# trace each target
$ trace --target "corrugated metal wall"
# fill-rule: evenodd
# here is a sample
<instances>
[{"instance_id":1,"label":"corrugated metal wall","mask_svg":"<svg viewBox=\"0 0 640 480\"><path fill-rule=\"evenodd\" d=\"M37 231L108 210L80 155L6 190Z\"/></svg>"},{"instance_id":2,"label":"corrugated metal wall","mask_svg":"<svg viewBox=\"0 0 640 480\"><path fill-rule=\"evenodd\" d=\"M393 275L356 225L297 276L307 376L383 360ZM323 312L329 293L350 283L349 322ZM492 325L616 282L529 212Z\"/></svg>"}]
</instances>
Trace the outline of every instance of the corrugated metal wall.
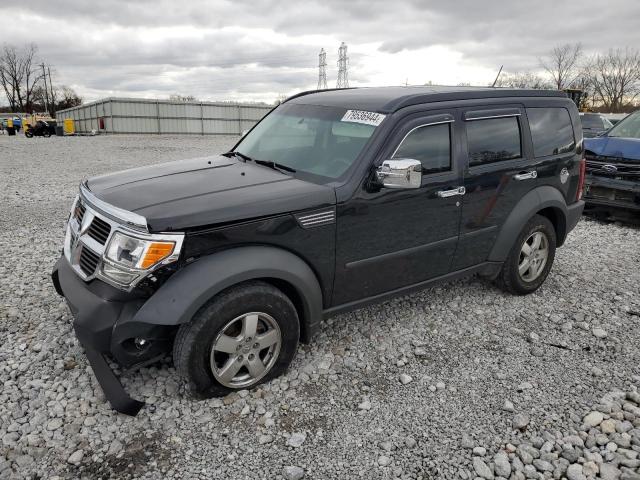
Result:
<instances>
[{"instance_id":1,"label":"corrugated metal wall","mask_svg":"<svg viewBox=\"0 0 640 480\"><path fill-rule=\"evenodd\" d=\"M74 120L76 132L87 133L93 130L102 133L160 134L239 135L250 128L273 107L260 105L204 102L174 102L162 100L108 98L91 103L57 112L56 116L58 123L69 117Z\"/></svg>"}]
</instances>

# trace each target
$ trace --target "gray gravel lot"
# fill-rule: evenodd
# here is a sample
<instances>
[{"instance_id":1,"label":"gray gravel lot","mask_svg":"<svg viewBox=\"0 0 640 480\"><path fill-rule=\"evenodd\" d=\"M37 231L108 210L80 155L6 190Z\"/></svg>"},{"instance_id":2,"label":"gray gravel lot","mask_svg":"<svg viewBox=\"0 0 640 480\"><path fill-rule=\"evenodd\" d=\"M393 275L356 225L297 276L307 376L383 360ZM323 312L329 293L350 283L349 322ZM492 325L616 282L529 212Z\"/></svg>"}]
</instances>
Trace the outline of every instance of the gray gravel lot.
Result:
<instances>
[{"instance_id":1,"label":"gray gravel lot","mask_svg":"<svg viewBox=\"0 0 640 480\"><path fill-rule=\"evenodd\" d=\"M482 280L468 279L329 319L312 345L302 345L287 375L249 392L245 391L220 399L194 401L184 395L170 360L124 376L126 389L149 404L135 419L118 415L110 409L71 330L71 314L50 283L49 273L60 252L67 213L81 177L135 166L220 152L234 143L231 137L114 136L36 139L0 136L0 251L4 252L0 268L0 478L301 478L475 478L601 478L640 479L640 400L640 229L582 220L559 253L546 285L529 297L508 296ZM603 411L602 418L589 414L593 410Z\"/></svg>"}]
</instances>

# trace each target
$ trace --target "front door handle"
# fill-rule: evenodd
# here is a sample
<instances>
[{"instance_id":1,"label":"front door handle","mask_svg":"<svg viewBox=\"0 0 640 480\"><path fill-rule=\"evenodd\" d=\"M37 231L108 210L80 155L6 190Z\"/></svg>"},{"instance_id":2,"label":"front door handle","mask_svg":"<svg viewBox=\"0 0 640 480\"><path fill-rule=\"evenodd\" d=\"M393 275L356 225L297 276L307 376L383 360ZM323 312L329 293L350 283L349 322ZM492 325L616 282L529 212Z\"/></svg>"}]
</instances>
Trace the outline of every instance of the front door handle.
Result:
<instances>
[{"instance_id":1,"label":"front door handle","mask_svg":"<svg viewBox=\"0 0 640 480\"><path fill-rule=\"evenodd\" d=\"M454 196L458 195L463 196L466 192L465 186L461 186L453 189L440 191L437 192L437 196L441 198L445 198Z\"/></svg>"},{"instance_id":2,"label":"front door handle","mask_svg":"<svg viewBox=\"0 0 640 480\"><path fill-rule=\"evenodd\" d=\"M514 175L514 179L519 181L538 178L537 177L537 171L534 170L529 172L525 172Z\"/></svg>"}]
</instances>

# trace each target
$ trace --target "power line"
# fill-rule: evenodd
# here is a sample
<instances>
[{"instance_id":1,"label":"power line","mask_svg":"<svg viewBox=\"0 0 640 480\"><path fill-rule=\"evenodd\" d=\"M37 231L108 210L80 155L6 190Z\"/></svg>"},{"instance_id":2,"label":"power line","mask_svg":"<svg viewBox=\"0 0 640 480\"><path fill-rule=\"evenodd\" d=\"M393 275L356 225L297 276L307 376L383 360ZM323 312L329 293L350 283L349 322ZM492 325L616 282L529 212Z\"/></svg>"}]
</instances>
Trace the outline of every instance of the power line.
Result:
<instances>
[{"instance_id":1,"label":"power line","mask_svg":"<svg viewBox=\"0 0 640 480\"><path fill-rule=\"evenodd\" d=\"M348 65L347 46L343 41L339 48L338 69L338 77L337 81L336 88L349 88L348 71Z\"/></svg>"},{"instance_id":2,"label":"power line","mask_svg":"<svg viewBox=\"0 0 640 480\"><path fill-rule=\"evenodd\" d=\"M322 48L319 54L319 62L318 66L319 72L317 90L327 89L327 85L326 66L327 66L326 59L326 53L323 48Z\"/></svg>"}]
</instances>

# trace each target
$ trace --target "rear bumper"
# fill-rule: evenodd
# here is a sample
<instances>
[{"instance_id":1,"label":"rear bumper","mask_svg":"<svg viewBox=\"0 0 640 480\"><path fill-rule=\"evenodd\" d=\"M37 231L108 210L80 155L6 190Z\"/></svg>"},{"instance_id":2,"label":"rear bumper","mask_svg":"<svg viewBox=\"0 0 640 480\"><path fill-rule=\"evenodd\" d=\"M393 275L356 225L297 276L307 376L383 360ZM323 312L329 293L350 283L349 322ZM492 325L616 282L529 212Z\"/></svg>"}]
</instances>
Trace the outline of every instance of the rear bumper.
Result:
<instances>
[{"instance_id":1,"label":"rear bumper","mask_svg":"<svg viewBox=\"0 0 640 480\"><path fill-rule=\"evenodd\" d=\"M585 194L584 198L586 202L587 208L622 209L630 211L640 212L640 182L590 175L585 178Z\"/></svg>"},{"instance_id":2,"label":"rear bumper","mask_svg":"<svg viewBox=\"0 0 640 480\"><path fill-rule=\"evenodd\" d=\"M73 326L76 336L83 347L98 380L107 398L115 410L130 415L135 415L144 404L130 398L123 389L117 378L106 362L104 355L109 354L120 364L126 367L130 367L150 362L164 355L170 348L174 332L170 327L134 322L134 315L144 303L145 299L130 293L123 292L97 280L86 283L77 276L65 258L61 257L55 265L52 274L52 281L57 292L65 298L74 318ZM148 342L144 349L136 348L134 338L143 338Z\"/></svg>"},{"instance_id":3,"label":"rear bumper","mask_svg":"<svg viewBox=\"0 0 640 480\"><path fill-rule=\"evenodd\" d=\"M585 207L585 201L581 200L567 206L566 227L566 231L567 235L571 230L573 230L579 221L582 215L583 211Z\"/></svg>"}]
</instances>

